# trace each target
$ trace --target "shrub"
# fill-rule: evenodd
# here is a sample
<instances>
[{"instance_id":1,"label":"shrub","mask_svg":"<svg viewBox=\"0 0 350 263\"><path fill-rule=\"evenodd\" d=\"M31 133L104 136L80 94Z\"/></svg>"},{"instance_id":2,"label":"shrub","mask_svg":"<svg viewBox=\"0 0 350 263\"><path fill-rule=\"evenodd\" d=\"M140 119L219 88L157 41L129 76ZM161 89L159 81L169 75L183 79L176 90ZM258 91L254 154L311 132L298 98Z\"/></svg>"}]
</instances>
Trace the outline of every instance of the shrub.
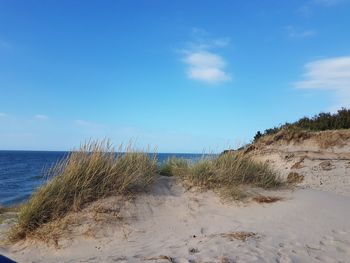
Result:
<instances>
[{"instance_id":1,"label":"shrub","mask_svg":"<svg viewBox=\"0 0 350 263\"><path fill-rule=\"evenodd\" d=\"M266 129L262 134L258 131L253 140L255 143L260 137L268 135L273 135L278 133L283 130L287 133L292 133L292 136L300 135L304 131L322 131L329 130L350 129L350 109L343 108L333 114L329 113L320 113L310 118L308 117L304 117L293 123L286 123L277 127Z\"/></svg>"},{"instance_id":2,"label":"shrub","mask_svg":"<svg viewBox=\"0 0 350 263\"><path fill-rule=\"evenodd\" d=\"M259 131L258 130L254 137L253 141L255 142L264 135Z\"/></svg>"},{"instance_id":3,"label":"shrub","mask_svg":"<svg viewBox=\"0 0 350 263\"><path fill-rule=\"evenodd\" d=\"M125 147L125 153L121 153L117 154L109 142L105 140L103 141L93 141L85 144L77 151L72 152L48 170L48 182L37 190L25 204L19 210L18 222L12 230L10 237L11 240L16 240L24 238L44 224L62 218L70 211L79 211L86 204L94 201L98 199L117 194L125 194L145 189L153 180L156 170L156 157L151 157L144 153L132 151L131 147Z\"/></svg>"}]
</instances>

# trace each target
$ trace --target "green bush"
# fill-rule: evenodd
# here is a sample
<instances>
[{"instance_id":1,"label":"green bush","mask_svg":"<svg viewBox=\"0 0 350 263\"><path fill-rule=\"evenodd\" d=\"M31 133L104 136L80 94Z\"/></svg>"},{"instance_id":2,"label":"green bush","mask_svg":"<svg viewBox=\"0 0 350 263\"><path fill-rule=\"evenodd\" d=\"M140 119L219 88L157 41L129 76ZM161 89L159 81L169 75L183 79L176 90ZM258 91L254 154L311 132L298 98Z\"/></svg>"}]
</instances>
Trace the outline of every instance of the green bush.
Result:
<instances>
[{"instance_id":1,"label":"green bush","mask_svg":"<svg viewBox=\"0 0 350 263\"><path fill-rule=\"evenodd\" d=\"M266 129L262 134L259 130L252 141L256 142L260 137L268 135L275 134L282 130L292 131L297 132L306 130L307 131L323 131L327 130L350 129L350 109L343 108L333 114L329 113L320 113L310 118L308 117L304 117L295 122L291 123L286 123L277 127Z\"/></svg>"}]
</instances>

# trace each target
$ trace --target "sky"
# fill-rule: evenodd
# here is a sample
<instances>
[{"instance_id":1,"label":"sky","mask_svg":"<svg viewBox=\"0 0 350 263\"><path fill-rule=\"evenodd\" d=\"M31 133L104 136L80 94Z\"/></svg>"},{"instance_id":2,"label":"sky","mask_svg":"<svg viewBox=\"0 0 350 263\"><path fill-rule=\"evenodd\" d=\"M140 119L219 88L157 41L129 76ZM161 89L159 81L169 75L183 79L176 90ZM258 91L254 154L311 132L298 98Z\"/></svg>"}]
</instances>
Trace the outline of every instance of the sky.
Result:
<instances>
[{"instance_id":1,"label":"sky","mask_svg":"<svg viewBox=\"0 0 350 263\"><path fill-rule=\"evenodd\" d=\"M89 139L110 138L115 145L132 141L137 148L151 148L161 152L186 152L191 153L214 152L248 143L257 131L325 111L333 112L342 107L350 107L350 0L286 0L256 1L203 0L199 1L139 0L100 1L54 0L0 0L0 150L69 150Z\"/></svg>"}]
</instances>

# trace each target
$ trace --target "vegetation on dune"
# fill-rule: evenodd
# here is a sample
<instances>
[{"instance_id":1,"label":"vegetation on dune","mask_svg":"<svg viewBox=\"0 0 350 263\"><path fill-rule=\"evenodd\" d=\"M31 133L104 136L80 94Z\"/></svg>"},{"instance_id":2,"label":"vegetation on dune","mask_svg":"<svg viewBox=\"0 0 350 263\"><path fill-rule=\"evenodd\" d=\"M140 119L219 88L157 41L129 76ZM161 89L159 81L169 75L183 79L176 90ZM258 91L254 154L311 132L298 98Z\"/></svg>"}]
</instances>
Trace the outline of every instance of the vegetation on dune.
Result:
<instances>
[{"instance_id":1,"label":"vegetation on dune","mask_svg":"<svg viewBox=\"0 0 350 263\"><path fill-rule=\"evenodd\" d=\"M187 160L179 158L173 157L171 157L165 162L161 164L160 165L158 171L159 174L163 176L172 176L175 174L181 174L186 175L184 174L185 172L186 174L189 163Z\"/></svg>"},{"instance_id":2,"label":"vegetation on dune","mask_svg":"<svg viewBox=\"0 0 350 263\"><path fill-rule=\"evenodd\" d=\"M61 224L65 225L69 224L69 213L79 211L91 202L113 195L126 195L144 190L153 182L157 173L163 175L177 177L186 187L197 187L203 189L210 189L219 193L222 197L232 199L241 199L247 195L242 186L247 185L265 188L275 187L281 184L279 177L268 165L256 162L249 157L243 154L231 152L209 159L204 158L197 162L193 163L184 159L172 158L157 167L157 157L146 153L133 151L130 147L123 148L123 153L116 153L108 141L92 141L81 146L79 150L72 152L53 166L47 172L48 181L34 193L28 201L19 208L18 221L10 231L9 238L12 242L29 237L37 237L45 240L50 233L56 233Z\"/></svg>"},{"instance_id":3,"label":"vegetation on dune","mask_svg":"<svg viewBox=\"0 0 350 263\"><path fill-rule=\"evenodd\" d=\"M65 158L60 161L48 170L48 182L36 191L29 200L19 209L18 222L13 228L9 236L12 241L24 238L28 236L41 226L47 223L64 217L68 212L75 211L79 211L85 205L101 198L116 194L127 194L137 191L143 190L152 183L157 170L157 163L156 156L152 157L145 153L133 151L130 146L125 148L123 153L116 153L110 143L104 140L100 142L96 141L86 143L77 151L73 151Z\"/></svg>"},{"instance_id":4,"label":"vegetation on dune","mask_svg":"<svg viewBox=\"0 0 350 263\"><path fill-rule=\"evenodd\" d=\"M126 195L144 190L153 182L157 173L166 176L175 176L187 188L195 187L205 190L213 190L226 199L241 199L247 196L246 186L260 187L266 189L276 187L282 184L280 177L267 163L261 163L253 160L251 155L246 154L248 149L235 151L229 150L214 158L203 158L195 163L179 158L171 158L157 167L157 156L135 151L130 147L121 148L117 154L107 139L102 141L93 141L82 145L79 150L72 152L49 169L47 173L48 181L35 192L27 202L18 208L18 221L9 233L10 240L14 241L32 236L51 223L54 229L57 222L67 219L66 215L71 212L79 211L91 202L113 195ZM334 114L326 113L321 113L311 118L305 117L293 123L289 123L266 130L262 134L259 130L254 138L254 142L261 141L267 143L277 140L302 140L308 138L310 131L320 131L350 128L350 110L343 108ZM331 145L339 145L339 141L350 138L345 131L336 136L331 134L319 138L325 148ZM303 178L294 172L288 176L287 182L292 183L301 182ZM0 207L0 215L9 212L7 208ZM271 201L266 199L265 202Z\"/></svg>"},{"instance_id":5,"label":"vegetation on dune","mask_svg":"<svg viewBox=\"0 0 350 263\"><path fill-rule=\"evenodd\" d=\"M210 189L218 192L222 197L230 199L240 199L247 195L243 190L243 186L247 185L265 188L272 188L280 185L281 181L278 175L272 170L268 164L255 161L250 157L241 153L230 152L211 159L203 159L196 163L191 163L185 160L173 158L168 160L163 166L166 171L168 176L172 175L179 179L186 187L197 187L205 190Z\"/></svg>"},{"instance_id":6,"label":"vegetation on dune","mask_svg":"<svg viewBox=\"0 0 350 263\"><path fill-rule=\"evenodd\" d=\"M301 136L306 136L306 134L301 131L322 131L329 130L350 129L350 109L343 108L333 114L329 113L321 113L310 118L308 117L304 117L295 122L291 123L286 123L277 127L266 129L262 134L259 130L254 137L254 142L258 141L262 137L268 135L274 135L280 133L282 138L297 139ZM286 131L283 134L282 131ZM275 139L280 139L279 137Z\"/></svg>"}]
</instances>

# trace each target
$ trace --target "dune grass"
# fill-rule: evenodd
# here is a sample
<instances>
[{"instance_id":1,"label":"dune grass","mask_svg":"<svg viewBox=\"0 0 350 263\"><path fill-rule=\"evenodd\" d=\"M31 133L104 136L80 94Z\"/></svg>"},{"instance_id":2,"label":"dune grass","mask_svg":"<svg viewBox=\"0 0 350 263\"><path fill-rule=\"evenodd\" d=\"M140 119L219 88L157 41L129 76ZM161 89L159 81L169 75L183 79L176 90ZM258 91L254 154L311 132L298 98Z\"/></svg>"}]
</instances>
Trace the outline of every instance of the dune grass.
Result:
<instances>
[{"instance_id":1,"label":"dune grass","mask_svg":"<svg viewBox=\"0 0 350 263\"><path fill-rule=\"evenodd\" d=\"M127 195L146 190L153 182L157 173L168 176L174 176L187 187L197 187L205 190L210 189L216 191L222 198L240 200L248 195L243 189L244 185L266 188L272 188L281 184L279 177L267 164L257 163L245 154L232 152L208 159L204 158L195 163L180 158L171 158L161 165L157 167L157 156L135 151L130 147L120 148L117 154L109 141L93 141L82 145L77 151L73 151L53 166L47 172L47 182L35 192L28 201L19 208L17 224L11 230L9 234L10 241L14 242L29 237L43 237L50 234L62 222L69 221L67 215L71 212L78 212L91 202L113 195Z\"/></svg>"},{"instance_id":2,"label":"dune grass","mask_svg":"<svg viewBox=\"0 0 350 263\"><path fill-rule=\"evenodd\" d=\"M115 153L114 149L108 140L89 142L81 146L79 150L72 152L49 169L47 173L48 181L32 195L28 202L19 209L18 222L12 229L9 236L11 241L15 241L30 236L33 232L46 223L61 219L69 212L81 210L86 204L111 195L122 194L128 194L137 191L143 190L152 183L157 170L157 160L155 155L152 157L146 153L134 151L130 146L118 149L124 153Z\"/></svg>"},{"instance_id":3,"label":"dune grass","mask_svg":"<svg viewBox=\"0 0 350 263\"><path fill-rule=\"evenodd\" d=\"M159 166L158 171L159 174L163 176L172 176L175 174L185 176L188 168L189 168L189 162L186 160L181 158L171 157Z\"/></svg>"},{"instance_id":4,"label":"dune grass","mask_svg":"<svg viewBox=\"0 0 350 263\"><path fill-rule=\"evenodd\" d=\"M196 163L191 163L182 159L169 159L163 166L164 169L168 176L174 176L177 178L188 188L195 187L206 190L213 190L219 193L220 196L226 199L233 199L238 200L247 196L247 193L243 189L244 186L260 187L265 189L277 187L282 184L282 183L277 173L267 164L254 161L251 157L238 152L236 153L230 152L211 159L203 159Z\"/></svg>"}]
</instances>

